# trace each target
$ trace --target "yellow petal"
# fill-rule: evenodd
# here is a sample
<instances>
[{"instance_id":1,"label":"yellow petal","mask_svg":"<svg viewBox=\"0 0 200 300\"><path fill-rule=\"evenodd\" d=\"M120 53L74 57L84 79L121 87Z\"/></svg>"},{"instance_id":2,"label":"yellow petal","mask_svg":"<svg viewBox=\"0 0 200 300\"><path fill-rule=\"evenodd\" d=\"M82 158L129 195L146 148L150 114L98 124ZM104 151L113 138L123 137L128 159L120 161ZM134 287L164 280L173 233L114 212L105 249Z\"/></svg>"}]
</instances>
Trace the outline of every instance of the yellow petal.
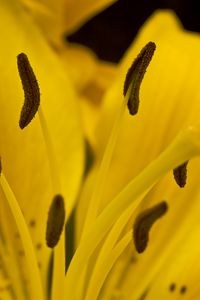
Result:
<instances>
[{"instance_id":1,"label":"yellow petal","mask_svg":"<svg viewBox=\"0 0 200 300\"><path fill-rule=\"evenodd\" d=\"M143 81L140 93L140 105L138 114L134 117L130 116L127 111L122 122L121 131L111 165L107 178L109 185L105 188L106 192L104 196L105 203L120 191L127 182L136 175L167 145L181 128L198 121L199 101L200 93L198 87L200 62L197 58L200 50L200 39L198 34L186 32L181 28L180 23L172 12L168 11L158 11L145 23L134 43L131 46L123 59L119 70L119 74L113 86L108 90L104 100L104 106L102 116L97 130L99 155L101 154L107 142L116 112L122 101L123 80L127 71L133 60L137 55L141 48L149 41L154 41L157 45L157 49Z\"/></svg>"},{"instance_id":2,"label":"yellow petal","mask_svg":"<svg viewBox=\"0 0 200 300\"><path fill-rule=\"evenodd\" d=\"M196 292L195 278L198 267L193 265L199 248L197 244L199 232L199 226L198 222L199 218L199 194L198 187L194 193L192 193L192 188L181 193L173 190L169 184L170 180L165 181L165 189L163 191L164 197L168 196L169 203L169 211L159 227L152 231L150 242L147 251L142 255L136 256L136 262L135 267L131 269L126 279L122 288L127 297L130 295L132 300L136 299L147 289L149 289L149 299L152 299L152 296L156 293L160 294L167 299L172 295L169 290L170 285L174 282L179 286L178 291L183 284L190 285L190 293ZM161 193L153 195L155 200ZM173 295L179 297L179 292L177 292ZM160 278L162 278L162 284L160 284ZM192 201L188 201L189 196ZM142 282L139 278L143 278Z\"/></svg>"},{"instance_id":3,"label":"yellow petal","mask_svg":"<svg viewBox=\"0 0 200 300\"><path fill-rule=\"evenodd\" d=\"M116 69L116 65L111 63L105 62L98 59L95 55L89 48L76 44L63 43L61 44L57 53L63 64L76 90L79 95L79 103L81 110L82 119L85 136L93 147L95 147L96 140L95 133L95 129L100 115L102 99L105 92L110 86L113 81L115 77Z\"/></svg>"},{"instance_id":4,"label":"yellow petal","mask_svg":"<svg viewBox=\"0 0 200 300\"><path fill-rule=\"evenodd\" d=\"M30 14L32 14L44 33L48 40L53 41L55 45L59 45L63 34L68 34L76 30L85 22L110 5L117 0L80 0L76 1L68 0L61 0L57 1L53 0L49 1L44 0L40 1L34 0L21 0L21 1L29 11Z\"/></svg>"},{"instance_id":5,"label":"yellow petal","mask_svg":"<svg viewBox=\"0 0 200 300\"><path fill-rule=\"evenodd\" d=\"M122 200L119 193L126 182L135 177L148 163L154 159L173 138L176 133L189 124L197 123L199 107L198 77L198 72L191 51L197 58L200 44L199 36L183 32L178 21L168 12L164 12L153 17L138 37L135 48L131 48L123 62L116 81L107 93L104 104L104 112L99 127L100 142L99 157L100 158L105 147L109 143L105 136L107 125L111 127L117 110L123 100L119 95L122 91L122 84L125 73L131 63L131 56L135 57L140 49L151 39L158 44L158 58L154 59L148 71L141 89L141 107L135 119L126 114L122 123L122 130L104 187L101 187L107 199L101 197L103 203L101 209L106 208L94 222L93 229L88 231L81 242L67 275L67 280L71 280L80 266L79 264L86 263L91 248L96 246L96 240L97 234L103 234L96 226L101 219L104 226L107 221L106 213L112 207L113 217L117 204L112 201L114 195L124 204L129 197L127 193ZM178 222L177 215L183 220L187 213L188 205L185 212L179 213L181 207L191 195L191 191L197 186L199 163L192 171L188 191L186 187L186 196L180 196L180 192L171 178L157 189L152 195L159 201L166 197L169 202L172 212L162 228L154 239L149 248L152 256L147 253L145 262L139 263L135 276L138 282L132 287L133 271L130 275L130 279L121 293L126 298L138 299L159 269L171 250L176 248L176 232L170 242L170 236L175 226L179 227L180 235L184 234L185 226L181 229L182 222ZM97 292L99 287L96 279L105 276L106 268L102 271L101 267L109 257L111 249L119 236L127 220L125 219L118 236L116 233L107 245L108 236L101 248L97 262L94 268L88 290L88 299ZM82 198L85 202L82 207L86 206L86 202L91 196L90 189L94 189L93 173L88 181ZM87 239L91 238L94 244L83 246ZM193 71L193 76L188 78L189 69ZM191 93L193 97L189 103L188 98ZM162 250L165 242L167 251ZM162 252L162 259L157 255ZM186 43L186 51L182 51ZM92 232L96 228L95 237ZM113 226L110 235L115 230ZM149 272L145 269L148 264ZM112 202L106 206L108 200ZM103 253L105 247L108 251ZM86 251L83 259L83 251ZM133 293L137 288L137 294ZM97 199L99 194L95 194ZM196 90L194 85L195 80Z\"/></svg>"},{"instance_id":6,"label":"yellow petal","mask_svg":"<svg viewBox=\"0 0 200 300\"><path fill-rule=\"evenodd\" d=\"M131 297L131 300L138 299L151 285L155 285L157 290L157 285L154 281L155 276L160 272L163 272L163 278L165 286L168 276L168 272L164 272L165 268L163 265L171 265L171 269L173 269L170 258L173 254L179 256L179 248L185 247L188 241L189 232L198 227L199 211L199 190L196 178L198 178L200 163L199 159L195 159L194 161L190 161L190 165L188 169L188 182L184 189L181 189L175 185L174 181L170 173L149 193L147 198L143 200L142 205L138 209L139 213L147 207L150 207L161 200L165 199L168 203L169 209L165 217L159 222L159 226L155 226L150 233L150 237L148 247L142 255L137 254L133 246L131 251L135 258L136 265L135 263L129 270L123 257L120 262L126 270L126 276L124 279L124 284L118 288L125 294L127 298ZM132 227L135 219L136 215L134 214L125 231ZM192 259L192 253L188 251L188 259ZM112 277L115 278L116 271L114 267ZM184 267L186 262L182 262L180 268ZM167 295L168 291L168 288L162 292ZM192 288L194 292L193 285Z\"/></svg>"},{"instance_id":7,"label":"yellow petal","mask_svg":"<svg viewBox=\"0 0 200 300\"><path fill-rule=\"evenodd\" d=\"M82 119L85 136L93 147L96 147L96 143L95 130L100 117L102 99L105 92L111 84L115 78L116 68L114 64L102 61L99 60L91 50L85 47L79 45L66 43L62 45L59 49L58 54L76 90L79 95L79 103L81 110Z\"/></svg>"},{"instance_id":8,"label":"yellow petal","mask_svg":"<svg viewBox=\"0 0 200 300\"><path fill-rule=\"evenodd\" d=\"M74 44L64 44L62 48L60 49L59 50L59 56L64 64L68 73L70 74L70 78L72 81L75 87L78 91L81 91L93 78L97 68L97 63L98 61L93 52L87 48L83 46Z\"/></svg>"},{"instance_id":9,"label":"yellow petal","mask_svg":"<svg viewBox=\"0 0 200 300\"><path fill-rule=\"evenodd\" d=\"M113 199L103 212L99 216L85 234L72 260L67 273L66 280L66 295L70 297L74 294L73 285L78 275L84 270L84 266L87 264L88 260L96 247L110 229L114 223L127 208L130 208L130 205L135 203L136 207L139 203L139 197L146 194L156 181L163 177L164 174L172 168L186 160L186 157L190 158L198 154L200 149L200 135L199 127L194 128L190 127L182 132L181 132L166 150L153 162L131 182L127 186L117 197ZM92 240L92 243L88 243L88 240Z\"/></svg>"},{"instance_id":10,"label":"yellow petal","mask_svg":"<svg viewBox=\"0 0 200 300\"><path fill-rule=\"evenodd\" d=\"M39 272L39 269L33 245L28 228L18 203L3 173L0 176L0 182L1 186L4 196L6 199L7 204L9 207L14 220L15 220L17 228L19 232L22 243L26 257L26 259L28 267L28 271L30 283L30 290L31 298L33 299L37 298L41 300L45 299L43 298L43 292L41 284L41 280ZM11 238L11 232L9 232L10 236L5 238Z\"/></svg>"},{"instance_id":11,"label":"yellow petal","mask_svg":"<svg viewBox=\"0 0 200 300\"><path fill-rule=\"evenodd\" d=\"M113 81L115 77L116 70L116 66L112 63L106 62L99 60L93 52L88 48L81 45L70 43L64 43L61 48L58 49L58 54L65 66L67 71L70 75L70 78L74 84L75 88L83 95L89 98L95 105L99 101L103 93L109 86Z\"/></svg>"},{"instance_id":12,"label":"yellow petal","mask_svg":"<svg viewBox=\"0 0 200 300\"><path fill-rule=\"evenodd\" d=\"M74 31L90 18L94 16L101 11L107 7L115 2L117 0L85 0L79 0L77 1L66 1L65 7L66 7L65 21L67 32L68 33Z\"/></svg>"},{"instance_id":13,"label":"yellow petal","mask_svg":"<svg viewBox=\"0 0 200 300\"><path fill-rule=\"evenodd\" d=\"M160 295L163 299L167 299L174 294L174 297L179 297L179 295L185 296L187 300L188 299L195 299L195 295L199 294L199 288L197 284L199 271L198 261L199 249L198 243L200 231L199 225L195 215L194 210L190 220L190 226L187 231L185 231L181 239L178 243L174 245L170 254L166 259L159 271L154 278L152 282L152 286L149 291L147 300L155 299L155 295ZM175 283L175 288L173 292L170 289L171 284ZM193 220L196 219L195 226Z\"/></svg>"},{"instance_id":14,"label":"yellow petal","mask_svg":"<svg viewBox=\"0 0 200 300\"><path fill-rule=\"evenodd\" d=\"M6 1L2 3L2 13L4 17L2 21L7 29L2 31L2 38L6 41L1 48L2 53L2 57L8 58L1 62L1 66L4 72L0 73L5 86L1 90L1 105L4 106L4 118L1 118L2 126L5 126L9 134L13 126L17 135L25 139L27 145L18 140L13 130L11 139L10 137L10 144L13 140L18 146L19 150L14 153L28 160L28 155L36 156L36 154L45 156L38 147L44 147L38 141L33 139L32 144L23 137L27 135L35 133L38 140L41 136L37 116L26 130L22 131L18 130L18 118L23 101L23 93L16 67L16 55L23 50L28 55L39 82L41 93L41 103L46 119L55 149L63 186L69 207L71 206L70 202L75 198L83 166L83 142L80 128L81 128L75 94L70 82L59 61L46 44L33 22L28 18L20 6L14 4L9 6ZM23 179L26 180L26 174L30 174L33 167L33 161L29 158L30 170L26 164L26 172ZM34 143L38 150L31 154L31 151L25 147L34 147ZM3 156L4 164L4 171L8 160L6 157L8 153ZM17 172L21 173L21 168L14 165ZM22 161L15 160L17 164L22 165ZM5 133L3 139L9 139ZM41 167L36 173L42 172ZM12 145L7 150L12 151ZM22 155L25 150L26 155ZM12 120L13 114L15 119ZM41 165L36 165L37 168ZM16 25L16 18L18 21Z\"/></svg>"},{"instance_id":15,"label":"yellow petal","mask_svg":"<svg viewBox=\"0 0 200 300\"><path fill-rule=\"evenodd\" d=\"M82 114L84 130L86 136L90 143L94 149L97 147L96 142L96 128L100 118L101 114L101 110L102 100L105 93L112 83L115 77L117 68L114 64L109 63L101 61L96 59L94 71L89 75L87 80L80 91L80 97L81 95L80 103ZM73 71L78 75L79 69ZM81 73L77 76L80 78Z\"/></svg>"},{"instance_id":16,"label":"yellow petal","mask_svg":"<svg viewBox=\"0 0 200 300\"><path fill-rule=\"evenodd\" d=\"M81 127L77 105L77 100L72 86L68 77L59 60L51 50L36 26L19 4L15 1L2 1L0 6L1 20L2 25L0 31L3 42L0 50L1 54L1 60L0 64L1 68L0 109L2 113L0 120L0 152L4 172L12 189L25 215L26 220L30 227L32 237L35 245L42 243L41 251L37 251L39 257L44 258L44 265L47 264L48 255L46 255L46 248L44 244L44 239L48 208L53 196L50 177L49 163L47 158L47 154L39 119L37 115L28 127L21 131L18 124L19 118L24 96L16 64L16 57L20 52L25 52L28 56L34 70L40 86L41 94L41 103L53 144L62 186L62 193L66 202L66 211L68 216L73 207L79 187L84 164L83 141Z\"/></svg>"}]
</instances>

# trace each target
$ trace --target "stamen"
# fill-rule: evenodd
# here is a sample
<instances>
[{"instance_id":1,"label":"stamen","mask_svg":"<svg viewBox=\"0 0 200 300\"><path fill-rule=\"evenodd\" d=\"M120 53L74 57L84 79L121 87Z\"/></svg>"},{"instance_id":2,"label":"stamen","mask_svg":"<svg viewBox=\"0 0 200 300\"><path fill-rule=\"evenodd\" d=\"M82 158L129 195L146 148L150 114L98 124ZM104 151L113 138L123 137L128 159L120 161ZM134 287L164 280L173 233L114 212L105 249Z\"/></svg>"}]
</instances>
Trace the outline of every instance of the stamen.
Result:
<instances>
[{"instance_id":1,"label":"stamen","mask_svg":"<svg viewBox=\"0 0 200 300\"><path fill-rule=\"evenodd\" d=\"M24 104L22 109L19 124L20 128L22 129L28 125L38 110L40 123L47 148L47 153L49 160L50 169L52 181L52 185L56 195L61 189L58 170L57 166L54 152L54 148L49 134L44 115L43 115L41 107L39 107L40 103L40 95L39 86L35 75L27 57L23 52L17 56L17 61L19 73L21 79L24 92L25 98ZM59 291L62 290L61 286L63 285L64 277L64 271L65 267L63 262L64 260L64 239L61 239L59 246L55 252L54 269L53 281L52 288L52 300L58 298ZM64 217L56 221L53 216L55 212L59 215L60 211L52 208L53 212L49 213L49 219L47 225L47 246L49 243L49 247L54 247L57 243L59 239L61 234L64 221ZM61 263L63 266L63 273L61 269ZM34 227L33 223L29 226ZM59 277L57 271L59 268ZM63 215L65 215L64 212L64 207L63 210Z\"/></svg>"},{"instance_id":2,"label":"stamen","mask_svg":"<svg viewBox=\"0 0 200 300\"><path fill-rule=\"evenodd\" d=\"M134 224L133 237L135 246L138 253L143 253L146 248L148 243L149 237L149 232L152 226L155 222L156 221L165 214L168 208L168 204L164 201L160 203L151 208L146 210L139 215L136 219L135 223Z\"/></svg>"},{"instance_id":3,"label":"stamen","mask_svg":"<svg viewBox=\"0 0 200 300\"><path fill-rule=\"evenodd\" d=\"M24 100L24 105L23 105L20 117L19 124L20 128L22 129L28 125L32 120L38 110L38 109L40 102L40 92L38 83L36 77L30 64L27 55L23 53L20 53L17 57L17 61L18 69L22 84L24 92L25 99Z\"/></svg>"},{"instance_id":4,"label":"stamen","mask_svg":"<svg viewBox=\"0 0 200 300\"><path fill-rule=\"evenodd\" d=\"M138 112L139 104L139 94L140 88L143 78L148 66L149 65L155 51L156 47L155 43L151 42L150 42L146 44L146 45L141 51L137 57L134 61L127 73L126 78L124 84L124 89L123 93L125 97L128 91L129 91L128 101L127 103L130 115L134 115Z\"/></svg>"},{"instance_id":5,"label":"stamen","mask_svg":"<svg viewBox=\"0 0 200 300\"><path fill-rule=\"evenodd\" d=\"M56 195L53 199L52 203L49 210L47 225L46 234L46 242L48 247L53 248L56 246L60 238L60 236L62 232L65 218L65 214L64 201L63 197L60 195Z\"/></svg>"},{"instance_id":6,"label":"stamen","mask_svg":"<svg viewBox=\"0 0 200 300\"><path fill-rule=\"evenodd\" d=\"M177 184L182 188L185 186L187 178L187 167L188 161L184 163L178 167L173 170L173 172L174 178Z\"/></svg>"},{"instance_id":7,"label":"stamen","mask_svg":"<svg viewBox=\"0 0 200 300\"><path fill-rule=\"evenodd\" d=\"M78 277L80 277L88 262L91 256L94 252L96 248L111 228L112 226L131 204L136 204L136 206L141 203L140 196L142 200L146 194L165 174L176 166L200 154L200 125L195 126L190 126L181 132L165 150L135 178L111 201L88 229L78 246L69 266L65 279L65 285L67 286L65 298L67 299L71 299L75 297L74 283ZM88 240L92 240L92 243L88 243Z\"/></svg>"},{"instance_id":8,"label":"stamen","mask_svg":"<svg viewBox=\"0 0 200 300\"><path fill-rule=\"evenodd\" d=\"M55 300L57 299L64 300L65 296L63 290L64 290L65 268L65 247L64 234L60 234L62 235L58 235L58 241L60 238L60 241L54 252L53 269L52 279L51 300ZM51 136L49 132L46 120L42 110L41 105L38 110L39 119L46 147L47 154L50 168L50 173L52 182L53 194L55 195L60 194L61 190L61 183L59 174L59 170L55 153L54 145L52 141ZM62 227L60 231L62 232Z\"/></svg>"}]
</instances>

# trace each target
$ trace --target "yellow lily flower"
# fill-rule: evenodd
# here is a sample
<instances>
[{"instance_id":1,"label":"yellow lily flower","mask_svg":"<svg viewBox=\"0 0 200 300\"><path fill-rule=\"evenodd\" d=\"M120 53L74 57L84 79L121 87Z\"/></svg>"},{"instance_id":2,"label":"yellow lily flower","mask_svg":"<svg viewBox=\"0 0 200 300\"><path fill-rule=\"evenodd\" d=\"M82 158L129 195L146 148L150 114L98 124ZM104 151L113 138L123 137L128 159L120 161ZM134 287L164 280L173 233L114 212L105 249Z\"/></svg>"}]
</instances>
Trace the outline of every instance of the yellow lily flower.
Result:
<instances>
[{"instance_id":1,"label":"yellow lily flower","mask_svg":"<svg viewBox=\"0 0 200 300\"><path fill-rule=\"evenodd\" d=\"M198 181L199 159L190 160L194 157L200 155L200 126L198 122L198 95L196 77L199 63L196 59L200 44L199 36L184 32L175 18L170 12L158 13L149 20L121 63L116 80L106 94L96 146L96 161L93 168L85 180L76 207L75 231L77 231L76 250L65 275L64 236L61 232L66 213L67 219L75 204L83 169L83 138L76 103L76 94L70 81L58 58L49 47L35 24L14 0L3 0L0 8L0 12L4 19L5 31L1 29L1 36L3 41L1 57L9 59L1 62L2 82L0 102L2 114L0 126L2 133L0 140L2 162L0 179L1 215L0 221L1 229L0 249L1 253L0 286L0 296L3 300L12 299L90 300L101 299L154 299L158 298L169 299L174 292L174 298L179 299L183 294L186 299L194 299L199 292L197 284L198 272L197 260L199 227L198 222ZM17 100L23 97L16 65L16 55L18 55L18 67L25 94L25 101L39 99L39 91L34 72L40 85L42 100L36 118L22 131L17 127L18 119L22 104ZM126 107L127 101L138 87L134 88L134 84L145 70L142 63L148 53L149 40L156 41L158 51L149 67L141 88L139 113L134 117L129 115ZM188 183L183 190L176 186L169 172L189 160L190 173ZM146 44L148 45L136 61L136 67L131 76L134 80L129 81L125 97L121 96L125 75L133 59ZM52 267L48 267L50 252L45 244L45 229L47 246L54 247ZM154 222L167 212L169 206L169 211L166 215L152 231L148 242L149 231ZM185 181L185 170L179 168L179 181ZM188 69L194 76L188 77ZM50 287L46 286L47 275ZM188 106L189 95L191 100Z\"/></svg>"}]
</instances>

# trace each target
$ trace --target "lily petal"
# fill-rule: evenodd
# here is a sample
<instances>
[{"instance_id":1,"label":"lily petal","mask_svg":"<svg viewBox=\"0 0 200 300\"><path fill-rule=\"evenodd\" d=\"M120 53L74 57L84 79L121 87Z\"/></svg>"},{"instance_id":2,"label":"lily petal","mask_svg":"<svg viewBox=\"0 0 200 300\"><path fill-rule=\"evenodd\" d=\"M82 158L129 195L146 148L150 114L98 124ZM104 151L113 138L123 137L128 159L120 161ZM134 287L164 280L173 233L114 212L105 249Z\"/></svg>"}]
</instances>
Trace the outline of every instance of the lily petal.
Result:
<instances>
[{"instance_id":1,"label":"lily petal","mask_svg":"<svg viewBox=\"0 0 200 300\"><path fill-rule=\"evenodd\" d=\"M76 1L68 0L61 0L57 1L53 0L49 1L44 0L40 1L34 0L20 0L34 17L36 21L39 25L47 38L51 41L53 41L57 46L60 42L63 34L67 34L71 33L76 30L85 22L110 5L117 0L80 0Z\"/></svg>"},{"instance_id":2,"label":"lily petal","mask_svg":"<svg viewBox=\"0 0 200 300\"><path fill-rule=\"evenodd\" d=\"M107 176L107 181L109 184L104 195L105 203L120 191L129 180L135 176L166 147L178 132L183 128L190 124L194 124L198 122L199 100L199 91L198 87L200 62L197 58L200 50L200 39L198 34L188 32L184 31L175 15L170 10L158 11L145 23L136 40L131 46L122 61L116 81L108 91L103 101L104 104L102 116L97 131L99 156L101 156L108 139L116 112L123 100L122 95L122 83L127 70L142 47L149 41L154 41L157 45L157 49L143 81L140 93L140 106L138 114L134 117L130 116L127 111L124 116L118 141L113 158L112 165Z\"/></svg>"},{"instance_id":3,"label":"lily petal","mask_svg":"<svg viewBox=\"0 0 200 300\"><path fill-rule=\"evenodd\" d=\"M16 64L16 57L19 53L23 52L27 54L34 70L40 86L41 92L41 103L51 137L59 172L62 188L61 192L65 198L67 215L69 215L74 205L82 175L84 164L84 156L83 139L76 100L76 96L66 72L61 65L59 60L49 47L35 24L26 13L18 2L12 0L8 2L3 0L1 3L0 10L2 25L0 31L3 42L0 50L2 59L0 61L1 70L0 107L2 114L0 121L0 151L2 159L2 166L7 179L25 215L26 220L30 227L31 233L35 244L42 243L42 248L38 257L48 258L49 256L43 255L47 250L44 244L46 223L48 208L53 197L51 183L49 164L47 157L47 152L38 116L37 115L30 125L22 131L18 125L19 117L23 101L23 93Z\"/></svg>"}]
</instances>

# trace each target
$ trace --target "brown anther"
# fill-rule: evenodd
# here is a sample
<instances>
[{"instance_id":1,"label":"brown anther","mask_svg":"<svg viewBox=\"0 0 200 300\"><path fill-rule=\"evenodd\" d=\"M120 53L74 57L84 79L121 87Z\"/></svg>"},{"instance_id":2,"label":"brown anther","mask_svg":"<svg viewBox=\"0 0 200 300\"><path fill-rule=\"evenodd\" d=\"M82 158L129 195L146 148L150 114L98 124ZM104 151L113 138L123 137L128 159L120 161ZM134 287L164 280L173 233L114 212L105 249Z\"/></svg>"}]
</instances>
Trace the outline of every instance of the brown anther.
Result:
<instances>
[{"instance_id":1,"label":"brown anther","mask_svg":"<svg viewBox=\"0 0 200 300\"><path fill-rule=\"evenodd\" d=\"M46 242L48 247L53 248L56 246L60 238L63 228L65 217L64 198L60 195L56 195L53 199L52 203L49 210L47 223L46 234Z\"/></svg>"},{"instance_id":2,"label":"brown anther","mask_svg":"<svg viewBox=\"0 0 200 300\"><path fill-rule=\"evenodd\" d=\"M125 97L127 93L130 88L129 96L127 104L129 111L130 115L134 115L138 112L139 104L139 93L141 84L145 73L149 65L155 51L156 47L155 43L151 42L149 42L143 48L132 64L127 73L124 84L124 89L123 93Z\"/></svg>"},{"instance_id":3,"label":"brown anther","mask_svg":"<svg viewBox=\"0 0 200 300\"><path fill-rule=\"evenodd\" d=\"M186 161L186 162L174 169L173 172L174 178L176 182L179 186L179 187L183 188L186 184L187 176L187 167L188 161Z\"/></svg>"},{"instance_id":4,"label":"brown anther","mask_svg":"<svg viewBox=\"0 0 200 300\"><path fill-rule=\"evenodd\" d=\"M153 224L161 217L165 214L168 209L168 204L164 201L160 203L151 208L144 211L136 218L133 229L133 238L136 249L138 253L143 253L146 248L148 243L149 237L149 232Z\"/></svg>"},{"instance_id":5,"label":"brown anther","mask_svg":"<svg viewBox=\"0 0 200 300\"><path fill-rule=\"evenodd\" d=\"M38 110L40 102L40 92L38 83L36 77L30 64L27 55L23 53L20 53L17 57L17 63L18 69L24 92L24 97L25 97L23 106L21 112L19 123L20 128L22 129L28 125L32 120Z\"/></svg>"}]
</instances>

